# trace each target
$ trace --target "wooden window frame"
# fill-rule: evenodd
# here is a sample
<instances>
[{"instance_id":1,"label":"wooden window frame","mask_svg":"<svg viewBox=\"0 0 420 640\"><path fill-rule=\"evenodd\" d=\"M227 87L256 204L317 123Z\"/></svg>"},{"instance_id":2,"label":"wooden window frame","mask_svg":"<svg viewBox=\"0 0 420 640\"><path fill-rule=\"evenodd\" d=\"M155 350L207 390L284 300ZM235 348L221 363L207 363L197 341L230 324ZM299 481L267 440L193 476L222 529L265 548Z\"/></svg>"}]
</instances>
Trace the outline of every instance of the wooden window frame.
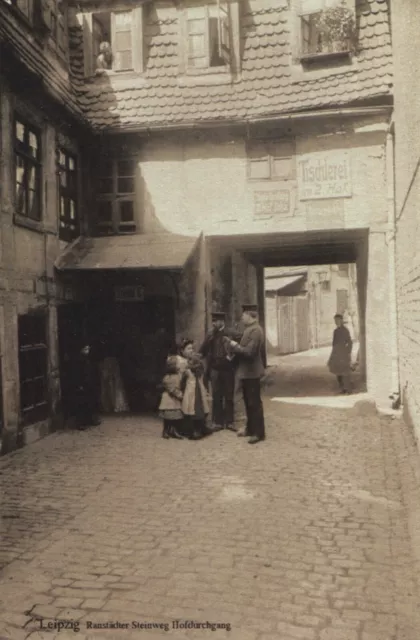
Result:
<instances>
[{"instance_id":1,"label":"wooden window frame","mask_svg":"<svg viewBox=\"0 0 420 640\"><path fill-rule=\"evenodd\" d=\"M301 63L317 61L321 62L325 59L333 58L348 57L350 53L350 48L346 48L342 50L332 51L327 50L323 47L321 38L315 34L315 38L318 42L315 43L315 50L311 50L311 29L316 28L311 23L314 17L321 14L326 8L326 0L314 0L313 7L305 10L305 0L298 0L298 9L297 13L298 21L298 57ZM356 9L355 4L355 0L344 0L348 6L355 14ZM308 26L309 38L305 37L304 32L305 24ZM305 47L305 41L308 42L308 48Z\"/></svg>"},{"instance_id":2,"label":"wooden window frame","mask_svg":"<svg viewBox=\"0 0 420 640\"><path fill-rule=\"evenodd\" d=\"M230 8L230 4L226 2L222 2L219 4L202 4L198 6L185 6L182 14L183 27L181 36L184 43L184 52L185 68L187 72L195 74L216 73L224 73L232 70L232 64L233 60L232 51L232 20ZM224 60L223 64L215 65L211 65L211 59L212 55L211 46L211 20L217 20L217 41L218 55L220 60ZM204 50L203 55L197 56L190 55L190 37L195 35L201 35L204 39ZM203 30L196 33L189 31L189 23L196 22L203 21ZM205 62L201 65L193 65L190 61L196 58L201 58ZM203 13L202 17L194 17L191 12L198 9L202 9ZM214 9L219 13L213 16Z\"/></svg>"},{"instance_id":3,"label":"wooden window frame","mask_svg":"<svg viewBox=\"0 0 420 640\"><path fill-rule=\"evenodd\" d=\"M122 5L117 9L98 11L83 14L78 18L82 21L84 44L84 67L85 77L89 78L95 75L124 74L137 73L135 74L144 73L144 52L143 5L135 7L126 7ZM94 17L101 13L110 15L110 42L113 55L113 59L112 68L100 70L100 74L96 66L96 60L97 54L94 50L93 29ZM130 68L118 69L114 68L115 54L114 42L116 32L115 17L119 13L131 13L131 48L132 64Z\"/></svg>"},{"instance_id":4,"label":"wooden window frame","mask_svg":"<svg viewBox=\"0 0 420 640\"><path fill-rule=\"evenodd\" d=\"M32 24L33 20L33 0L24 0L27 7L27 11L22 10L22 9L19 5L19 0L6 0L6 4L8 4L15 13L21 18L22 18L29 23Z\"/></svg>"},{"instance_id":5,"label":"wooden window frame","mask_svg":"<svg viewBox=\"0 0 420 640\"><path fill-rule=\"evenodd\" d=\"M59 55L67 59L68 51L68 21L67 8L64 3L64 1L53 0L51 7L51 34L50 36L54 47Z\"/></svg>"},{"instance_id":6,"label":"wooden window frame","mask_svg":"<svg viewBox=\"0 0 420 640\"><path fill-rule=\"evenodd\" d=\"M112 191L106 192L98 190L97 201L97 222L95 231L97 235L101 236L118 235L130 235L138 232L138 226L136 216L136 159L132 156L120 157L110 160L112 173L107 175L100 175L99 180L106 180L110 182L112 186ZM133 219L130 221L123 221L121 214L121 205L129 201L132 205ZM111 213L111 221L100 221L99 209L102 203L106 203L110 205ZM129 174L120 174L118 171L118 165L123 162L132 162L132 172ZM119 181L124 180L133 180L133 191L125 191L119 189Z\"/></svg>"},{"instance_id":7,"label":"wooden window frame","mask_svg":"<svg viewBox=\"0 0 420 640\"><path fill-rule=\"evenodd\" d=\"M78 162L76 154L71 153L66 148L60 147L57 150L58 193L59 202L58 206L59 218L58 222L59 226L59 238L64 241L70 242L80 235L79 195L78 192ZM71 216L72 206L72 201L74 204L74 217ZM73 161L73 169L70 167ZM63 181L63 173L66 179Z\"/></svg>"},{"instance_id":8,"label":"wooden window frame","mask_svg":"<svg viewBox=\"0 0 420 640\"><path fill-rule=\"evenodd\" d=\"M48 318L46 312L18 315L19 374L20 392L20 410L23 423L27 425L47 419L49 411L48 390ZM24 390L25 386L30 388L31 403L25 402L27 395ZM39 323L38 326L27 327L31 319ZM36 388L40 381L42 391L37 393ZM33 371L39 367L39 371ZM25 338L25 329L27 330Z\"/></svg>"},{"instance_id":9,"label":"wooden window frame","mask_svg":"<svg viewBox=\"0 0 420 640\"><path fill-rule=\"evenodd\" d=\"M296 180L296 159L295 144L294 140L284 139L271 140L263 139L255 139L247 143L247 176L249 181L256 182L272 182L274 181L287 182ZM286 176L277 176L274 168L276 160L290 160L290 173ZM268 169L266 177L256 177L252 175L252 164L258 162L265 161ZM279 145L283 145L289 148L290 153L279 154L275 152ZM266 152L265 155L254 157L251 155L257 151L259 147Z\"/></svg>"},{"instance_id":10,"label":"wooden window frame","mask_svg":"<svg viewBox=\"0 0 420 640\"><path fill-rule=\"evenodd\" d=\"M18 113L16 113L14 118L13 135L14 163L15 207L15 211L18 215L30 220L38 222L42 221L42 134L40 129L32 124ZM37 201L37 206L36 215L30 215L29 210L29 202L28 167L34 169L35 173L35 189L33 190ZM24 211L18 208L17 181L18 159L23 162L23 189ZM37 153L35 158L30 152L29 137L30 132L37 137ZM18 140L16 131L18 123L24 127L24 142Z\"/></svg>"}]
</instances>

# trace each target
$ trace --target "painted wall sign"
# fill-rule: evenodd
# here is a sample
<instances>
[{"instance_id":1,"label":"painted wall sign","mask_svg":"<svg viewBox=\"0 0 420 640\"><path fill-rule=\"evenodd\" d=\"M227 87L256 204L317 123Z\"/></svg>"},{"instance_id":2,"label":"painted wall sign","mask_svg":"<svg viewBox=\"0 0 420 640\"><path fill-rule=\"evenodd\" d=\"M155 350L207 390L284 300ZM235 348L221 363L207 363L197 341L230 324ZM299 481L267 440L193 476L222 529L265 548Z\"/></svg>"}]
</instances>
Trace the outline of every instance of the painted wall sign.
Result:
<instances>
[{"instance_id":1,"label":"painted wall sign","mask_svg":"<svg viewBox=\"0 0 420 640\"><path fill-rule=\"evenodd\" d=\"M298 160L298 182L299 196L300 200L304 200L336 198L352 197L352 191L350 163L350 158L347 152L332 152L316 152L300 156Z\"/></svg>"},{"instance_id":2,"label":"painted wall sign","mask_svg":"<svg viewBox=\"0 0 420 640\"><path fill-rule=\"evenodd\" d=\"M264 191L254 191L254 215L257 217L271 216L277 214L290 214L290 192L287 190L266 190Z\"/></svg>"}]
</instances>

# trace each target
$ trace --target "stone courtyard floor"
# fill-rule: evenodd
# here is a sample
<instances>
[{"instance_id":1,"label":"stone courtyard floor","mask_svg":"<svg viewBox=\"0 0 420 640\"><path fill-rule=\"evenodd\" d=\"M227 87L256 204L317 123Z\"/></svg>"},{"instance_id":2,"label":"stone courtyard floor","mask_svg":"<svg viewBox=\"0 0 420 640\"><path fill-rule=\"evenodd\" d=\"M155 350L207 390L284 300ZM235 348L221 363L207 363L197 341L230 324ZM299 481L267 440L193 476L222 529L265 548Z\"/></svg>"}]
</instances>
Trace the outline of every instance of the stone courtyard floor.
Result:
<instances>
[{"instance_id":1,"label":"stone courtyard floor","mask_svg":"<svg viewBox=\"0 0 420 640\"><path fill-rule=\"evenodd\" d=\"M83 639L118 640L175 638L251 640L419 640L420 634L418 586L417 521L419 459L404 423L369 411L288 405L266 399L267 440L253 447L230 432L221 432L199 442L162 440L160 424L154 417L105 418L101 426L85 432L63 431L0 459L1 502L0 537L0 640ZM209 624L206 628L183 629L186 621ZM121 627L107 630L92 627L113 622ZM133 624L161 625L161 629L133 628Z\"/></svg>"}]
</instances>

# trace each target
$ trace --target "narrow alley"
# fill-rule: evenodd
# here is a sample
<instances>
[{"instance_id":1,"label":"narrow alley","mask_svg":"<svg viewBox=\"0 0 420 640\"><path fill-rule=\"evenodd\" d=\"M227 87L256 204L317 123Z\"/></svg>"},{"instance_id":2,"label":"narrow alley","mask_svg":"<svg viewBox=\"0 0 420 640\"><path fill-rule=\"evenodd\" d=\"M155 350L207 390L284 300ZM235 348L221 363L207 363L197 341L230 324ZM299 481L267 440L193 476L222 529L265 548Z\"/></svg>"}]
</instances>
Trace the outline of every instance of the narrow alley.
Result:
<instances>
[{"instance_id":1,"label":"narrow alley","mask_svg":"<svg viewBox=\"0 0 420 640\"><path fill-rule=\"evenodd\" d=\"M199 442L163 440L158 419L129 417L111 418L85 432L58 432L0 460L3 489L1 511L0 633L2 640L63 640L73 637L94 639L225 638L244 640L418 640L419 604L415 573L418 559L414 556L416 511L413 506L419 470L414 446L402 422L357 407L344 410L279 403L266 398L267 441L253 448L230 432L221 432ZM68 621L68 628L58 628L59 621Z\"/></svg>"}]
</instances>

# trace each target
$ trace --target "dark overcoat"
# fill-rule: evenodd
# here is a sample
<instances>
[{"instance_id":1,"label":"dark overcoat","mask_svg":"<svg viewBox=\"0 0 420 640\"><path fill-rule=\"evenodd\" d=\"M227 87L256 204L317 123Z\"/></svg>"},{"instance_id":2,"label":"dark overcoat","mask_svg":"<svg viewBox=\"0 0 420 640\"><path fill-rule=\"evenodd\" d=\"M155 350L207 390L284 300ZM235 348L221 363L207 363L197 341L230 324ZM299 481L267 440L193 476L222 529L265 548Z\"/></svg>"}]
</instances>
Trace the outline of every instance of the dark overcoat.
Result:
<instances>
[{"instance_id":1,"label":"dark overcoat","mask_svg":"<svg viewBox=\"0 0 420 640\"><path fill-rule=\"evenodd\" d=\"M232 347L232 351L238 355L237 375L238 379L257 379L262 377L265 371L263 358L264 350L264 333L262 327L256 322L246 327L241 339L240 344Z\"/></svg>"},{"instance_id":2,"label":"dark overcoat","mask_svg":"<svg viewBox=\"0 0 420 640\"><path fill-rule=\"evenodd\" d=\"M341 326L334 329L332 348L331 354L327 364L331 373L337 376L350 375L351 365L352 339L348 330L345 326Z\"/></svg>"}]
</instances>

